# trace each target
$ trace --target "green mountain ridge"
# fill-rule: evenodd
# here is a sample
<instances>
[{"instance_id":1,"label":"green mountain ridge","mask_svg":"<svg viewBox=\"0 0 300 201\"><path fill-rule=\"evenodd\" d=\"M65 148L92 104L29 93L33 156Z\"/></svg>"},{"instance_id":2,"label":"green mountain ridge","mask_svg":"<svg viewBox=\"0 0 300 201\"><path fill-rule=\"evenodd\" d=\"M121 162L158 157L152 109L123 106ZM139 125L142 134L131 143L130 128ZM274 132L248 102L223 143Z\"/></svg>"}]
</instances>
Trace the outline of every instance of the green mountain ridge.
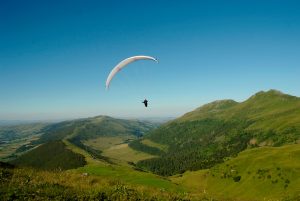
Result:
<instances>
[{"instance_id":1,"label":"green mountain ridge","mask_svg":"<svg viewBox=\"0 0 300 201\"><path fill-rule=\"evenodd\" d=\"M224 110L234 106L238 104L238 102L236 102L233 100L227 99L229 100L218 100L204 105L198 108L191 112L189 112L185 114L181 117L177 119L176 120L176 121L180 121L182 122L188 120L195 120L203 118L215 117L218 113Z\"/></svg>"},{"instance_id":2,"label":"green mountain ridge","mask_svg":"<svg viewBox=\"0 0 300 201\"><path fill-rule=\"evenodd\" d=\"M149 130L157 126L157 124L153 124L149 122L136 120L130 120L118 119L107 116L96 116L96 117L81 119L70 121L63 122L56 124L51 125L45 129L45 134L40 137L40 142L45 142L55 140L61 140L67 137L77 137L81 139L85 139L94 138L98 136L126 135L133 135L138 136L142 135Z\"/></svg>"},{"instance_id":3,"label":"green mountain ridge","mask_svg":"<svg viewBox=\"0 0 300 201\"><path fill-rule=\"evenodd\" d=\"M140 161L137 165L141 168L147 169L161 175L170 175L182 172L188 170L195 170L212 167L215 164L223 162L224 158L234 156L243 150L251 147L267 145L278 146L291 143L295 143L299 140L300 134L300 98L293 96L287 95L275 90L271 90L266 92L259 92L252 96L244 102L238 103L232 100L228 100L214 101L186 114L179 118L165 124L150 132L145 138L161 144L168 145L169 149L167 153L162 153L160 158L156 158ZM145 147L139 150L147 151ZM137 145L131 147L139 149ZM185 160L185 163L180 162Z\"/></svg>"}]
</instances>

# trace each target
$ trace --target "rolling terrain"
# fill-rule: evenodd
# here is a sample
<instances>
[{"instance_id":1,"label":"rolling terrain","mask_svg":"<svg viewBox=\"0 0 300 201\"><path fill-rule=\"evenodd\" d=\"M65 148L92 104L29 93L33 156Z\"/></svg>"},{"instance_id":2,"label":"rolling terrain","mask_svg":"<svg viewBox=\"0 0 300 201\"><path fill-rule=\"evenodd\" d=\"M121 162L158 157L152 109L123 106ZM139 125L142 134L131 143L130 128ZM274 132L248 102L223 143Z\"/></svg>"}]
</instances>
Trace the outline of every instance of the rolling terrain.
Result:
<instances>
[{"instance_id":1,"label":"rolling terrain","mask_svg":"<svg viewBox=\"0 0 300 201\"><path fill-rule=\"evenodd\" d=\"M70 177L77 177L81 175L89 175L89 177L102 178L110 185L117 186L108 190L104 189L107 194L120 186L127 194L127 189L131 186L135 186L136 190L129 189L129 191L144 191L143 188L150 189L150 191L158 190L162 192L154 196L150 195L146 196L154 199L166 197L162 194L167 194L167 197L181 197L180 192L184 191L182 188L177 186L167 179L147 172L141 171L128 163L154 156L136 151L128 147L128 142L139 137L144 132L158 125L147 122L114 119L109 117L102 116L93 118L64 122L48 126L43 129L44 134L37 140L31 143L37 147L30 150L16 159L10 162L18 167L23 174L27 171L22 168L34 168L40 170L45 170L53 172L48 174L55 174L56 171L68 170ZM180 193L173 195L164 192L166 190Z\"/></svg>"},{"instance_id":2,"label":"rolling terrain","mask_svg":"<svg viewBox=\"0 0 300 201\"><path fill-rule=\"evenodd\" d=\"M145 121L115 119L105 116L63 122L44 126L39 129L39 135L28 144L33 147L10 162L18 167L1 166L0 182L2 199L7 200L26 196L30 199L50 199L54 197L62 199L70 198L75 199L114 200L184 200L257 201L262 200L279 201L295 201L300 199L300 146L299 142L300 118L300 99L277 91L273 90L267 92L259 92L243 102L239 103L232 100L215 101L160 126Z\"/></svg>"},{"instance_id":3,"label":"rolling terrain","mask_svg":"<svg viewBox=\"0 0 300 201\"><path fill-rule=\"evenodd\" d=\"M205 105L172 121L165 124L152 131L144 138L150 141L168 147L167 151L163 151L157 148L145 145L141 140L134 141L129 145L134 149L153 154L161 156L137 162L138 167L149 170L157 174L168 176L180 173L189 170L196 170L210 168L217 164L224 162L224 158L235 156L242 151L248 148L263 146L281 146L287 144L299 143L300 134L300 98L284 94L278 91L272 90L266 92L260 92L252 96L246 101L239 103L232 100L226 100L216 101Z\"/></svg>"},{"instance_id":4,"label":"rolling terrain","mask_svg":"<svg viewBox=\"0 0 300 201\"><path fill-rule=\"evenodd\" d=\"M36 168L46 169L49 165L49 169L58 168L67 169L74 168L74 164L80 164L82 167L85 163L80 157L75 155L64 146L68 142L88 152L93 158L112 163L112 160L118 160L117 157L110 158L106 156L117 155L115 150L119 151L120 148L126 148L126 143L143 135L147 131L157 126L158 125L147 122L143 122L136 120L128 120L116 119L105 116L96 117L71 121L67 121L55 124L48 125L41 128L42 133L38 139L31 142L18 148L19 150L29 148L36 147L13 161L12 163L21 166L30 166ZM141 154L127 148L127 155L131 150L132 156L137 155L135 161L152 157L148 154ZM70 163L70 165L62 165L61 161L64 157L66 159L65 163ZM108 153L102 154L105 149L106 148ZM120 146L116 148L111 147L118 145ZM42 166L43 163L47 165ZM61 150L58 153L57 150Z\"/></svg>"}]
</instances>

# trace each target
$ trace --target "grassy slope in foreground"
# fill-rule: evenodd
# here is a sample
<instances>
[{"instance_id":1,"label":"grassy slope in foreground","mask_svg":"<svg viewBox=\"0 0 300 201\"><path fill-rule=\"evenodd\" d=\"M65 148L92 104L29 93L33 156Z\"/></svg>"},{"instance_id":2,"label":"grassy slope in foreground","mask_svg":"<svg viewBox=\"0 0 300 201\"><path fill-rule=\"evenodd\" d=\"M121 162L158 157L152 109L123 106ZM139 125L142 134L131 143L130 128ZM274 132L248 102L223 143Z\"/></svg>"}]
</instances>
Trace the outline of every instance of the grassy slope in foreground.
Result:
<instances>
[{"instance_id":1,"label":"grassy slope in foreground","mask_svg":"<svg viewBox=\"0 0 300 201\"><path fill-rule=\"evenodd\" d=\"M216 166L209 170L201 170L193 172L188 171L181 176L176 175L172 177L173 181L186 187L197 193L203 194L203 193L223 200L227 199L232 200L252 200L279 200L290 197L294 200L300 199L300 147L299 143L294 145L287 145L280 147L265 147L248 150L242 152L235 158L229 160L222 164Z\"/></svg>"},{"instance_id":2,"label":"grassy slope in foreground","mask_svg":"<svg viewBox=\"0 0 300 201\"><path fill-rule=\"evenodd\" d=\"M117 180L91 175L85 176L81 174L68 171L41 171L30 169L19 169L5 168L0 166L0 200L81 200L149 200L153 201L157 200L164 201L171 200L185 200L189 199L188 195L184 195L172 192L172 193L165 191L159 191L155 188L126 184Z\"/></svg>"}]
</instances>

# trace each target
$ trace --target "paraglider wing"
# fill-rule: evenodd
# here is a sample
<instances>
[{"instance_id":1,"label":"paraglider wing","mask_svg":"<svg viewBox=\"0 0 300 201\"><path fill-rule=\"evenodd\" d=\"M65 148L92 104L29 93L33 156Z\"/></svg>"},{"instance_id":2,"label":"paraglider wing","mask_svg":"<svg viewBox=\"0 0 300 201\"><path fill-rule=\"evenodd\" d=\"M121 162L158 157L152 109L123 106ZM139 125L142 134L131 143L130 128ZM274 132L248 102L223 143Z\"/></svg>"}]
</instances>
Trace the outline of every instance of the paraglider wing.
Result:
<instances>
[{"instance_id":1,"label":"paraglider wing","mask_svg":"<svg viewBox=\"0 0 300 201\"><path fill-rule=\"evenodd\" d=\"M132 56L134 57L130 57L122 61L113 68L107 78L106 83L106 89L108 89L111 81L114 76L123 68L129 64L135 61L140 60L152 60L158 62L158 60L152 57L148 56Z\"/></svg>"}]
</instances>

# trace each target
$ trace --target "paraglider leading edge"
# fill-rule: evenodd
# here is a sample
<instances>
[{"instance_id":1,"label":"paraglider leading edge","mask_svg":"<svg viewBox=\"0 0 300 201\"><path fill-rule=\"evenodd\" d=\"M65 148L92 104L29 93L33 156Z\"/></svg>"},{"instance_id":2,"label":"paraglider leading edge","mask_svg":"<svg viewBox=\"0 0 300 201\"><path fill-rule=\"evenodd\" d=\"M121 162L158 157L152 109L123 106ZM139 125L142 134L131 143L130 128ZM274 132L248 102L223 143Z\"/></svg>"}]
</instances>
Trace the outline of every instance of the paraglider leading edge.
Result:
<instances>
[{"instance_id":1,"label":"paraglider leading edge","mask_svg":"<svg viewBox=\"0 0 300 201\"><path fill-rule=\"evenodd\" d=\"M129 64L136 61L141 60L152 60L158 63L158 60L156 58L149 56L134 56L125 59L116 65L111 71L107 78L106 83L106 90L108 90L111 81L116 74L123 68Z\"/></svg>"}]
</instances>

